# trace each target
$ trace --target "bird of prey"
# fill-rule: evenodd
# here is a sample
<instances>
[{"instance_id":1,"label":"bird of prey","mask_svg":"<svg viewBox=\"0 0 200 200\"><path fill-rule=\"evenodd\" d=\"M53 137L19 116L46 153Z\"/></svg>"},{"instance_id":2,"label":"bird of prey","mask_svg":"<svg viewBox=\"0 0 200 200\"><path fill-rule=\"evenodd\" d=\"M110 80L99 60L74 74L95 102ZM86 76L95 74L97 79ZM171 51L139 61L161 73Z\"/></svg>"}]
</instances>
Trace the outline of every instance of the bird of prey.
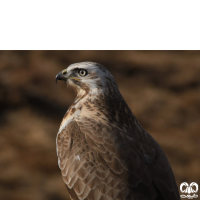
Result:
<instances>
[{"instance_id":1,"label":"bird of prey","mask_svg":"<svg viewBox=\"0 0 200 200\"><path fill-rule=\"evenodd\" d=\"M72 200L77 200L176 200L180 199L178 190L173 173L168 160L162 149L149 133L143 129L123 98L121 94L114 78L108 70L100 64L92 62L79 62L71 65L57 74L56 79L65 81L69 87L73 89L77 95L74 102L64 116L57 135L57 147L58 163L62 173L62 177Z\"/></svg>"}]
</instances>

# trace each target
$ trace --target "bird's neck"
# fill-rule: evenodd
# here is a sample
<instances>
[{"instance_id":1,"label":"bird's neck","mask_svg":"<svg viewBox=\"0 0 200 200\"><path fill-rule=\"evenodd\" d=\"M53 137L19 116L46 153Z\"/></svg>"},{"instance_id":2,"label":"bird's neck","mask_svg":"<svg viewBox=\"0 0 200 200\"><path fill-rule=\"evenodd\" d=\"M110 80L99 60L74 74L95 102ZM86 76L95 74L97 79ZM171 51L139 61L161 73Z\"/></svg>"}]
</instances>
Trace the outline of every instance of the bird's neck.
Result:
<instances>
[{"instance_id":1,"label":"bird's neck","mask_svg":"<svg viewBox=\"0 0 200 200\"><path fill-rule=\"evenodd\" d=\"M135 118L119 91L115 92L117 91L112 90L105 92L106 91L94 90L90 90L92 91L79 93L75 99L75 100L70 109L80 110L79 116L84 117L91 118L98 121L100 119L104 119L108 122L114 122L117 124L126 125L128 126L129 124L133 122Z\"/></svg>"},{"instance_id":2,"label":"bird's neck","mask_svg":"<svg viewBox=\"0 0 200 200\"><path fill-rule=\"evenodd\" d=\"M87 92L81 91L82 92L78 93L73 104L70 107L66 113L64 117L60 127L59 132L61 132L64 127L72 120L77 120L83 117L90 118L93 120L97 121L99 123L100 121L105 124L110 124L112 121L112 124L119 125L120 123L120 127L130 127L134 124L135 120L135 118L130 109L124 100L120 92L113 91L107 92L91 91Z\"/></svg>"}]
</instances>

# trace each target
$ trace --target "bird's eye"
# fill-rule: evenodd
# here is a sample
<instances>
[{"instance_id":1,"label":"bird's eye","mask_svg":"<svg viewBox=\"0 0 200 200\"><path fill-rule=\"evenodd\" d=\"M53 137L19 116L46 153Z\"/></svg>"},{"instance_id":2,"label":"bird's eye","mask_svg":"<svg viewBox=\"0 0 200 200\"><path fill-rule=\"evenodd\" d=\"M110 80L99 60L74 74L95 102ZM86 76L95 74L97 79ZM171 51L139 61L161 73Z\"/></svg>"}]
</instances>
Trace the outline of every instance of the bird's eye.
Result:
<instances>
[{"instance_id":1,"label":"bird's eye","mask_svg":"<svg viewBox=\"0 0 200 200\"><path fill-rule=\"evenodd\" d=\"M78 71L78 74L83 77L84 76L85 76L89 73L85 70L82 69Z\"/></svg>"}]
</instances>

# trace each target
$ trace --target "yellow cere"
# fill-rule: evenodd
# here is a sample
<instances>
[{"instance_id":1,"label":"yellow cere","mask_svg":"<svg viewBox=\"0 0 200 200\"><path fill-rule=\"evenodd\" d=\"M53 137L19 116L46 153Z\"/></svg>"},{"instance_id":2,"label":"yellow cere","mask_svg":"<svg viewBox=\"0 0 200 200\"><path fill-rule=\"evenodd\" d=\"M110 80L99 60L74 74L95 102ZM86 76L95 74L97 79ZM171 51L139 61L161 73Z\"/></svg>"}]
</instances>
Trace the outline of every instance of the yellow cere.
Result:
<instances>
[{"instance_id":1,"label":"yellow cere","mask_svg":"<svg viewBox=\"0 0 200 200\"><path fill-rule=\"evenodd\" d=\"M75 77L68 77L68 79L74 79L78 81L82 80ZM62 71L62 74L67 74L67 69L66 69Z\"/></svg>"},{"instance_id":2,"label":"yellow cere","mask_svg":"<svg viewBox=\"0 0 200 200\"><path fill-rule=\"evenodd\" d=\"M67 69L66 69L62 71L62 74L66 74L67 73Z\"/></svg>"}]
</instances>

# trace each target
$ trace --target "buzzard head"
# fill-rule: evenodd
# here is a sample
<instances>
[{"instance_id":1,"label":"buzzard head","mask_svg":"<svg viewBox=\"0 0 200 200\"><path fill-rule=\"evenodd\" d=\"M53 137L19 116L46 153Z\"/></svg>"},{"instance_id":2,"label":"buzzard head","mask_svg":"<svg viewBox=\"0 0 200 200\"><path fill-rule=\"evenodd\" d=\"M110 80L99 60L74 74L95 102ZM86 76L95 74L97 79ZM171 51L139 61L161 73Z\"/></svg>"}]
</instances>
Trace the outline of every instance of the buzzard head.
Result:
<instances>
[{"instance_id":1,"label":"buzzard head","mask_svg":"<svg viewBox=\"0 0 200 200\"><path fill-rule=\"evenodd\" d=\"M59 80L62 80L66 82L68 86L75 90L75 91L78 95L81 94L85 94L91 92L92 94L99 93L104 93L109 90L117 89L118 88L116 82L110 72L103 66L97 63L91 62L79 62L81 63L76 63L71 65L64 70L60 72L56 75L56 83L58 79Z\"/></svg>"}]
</instances>

